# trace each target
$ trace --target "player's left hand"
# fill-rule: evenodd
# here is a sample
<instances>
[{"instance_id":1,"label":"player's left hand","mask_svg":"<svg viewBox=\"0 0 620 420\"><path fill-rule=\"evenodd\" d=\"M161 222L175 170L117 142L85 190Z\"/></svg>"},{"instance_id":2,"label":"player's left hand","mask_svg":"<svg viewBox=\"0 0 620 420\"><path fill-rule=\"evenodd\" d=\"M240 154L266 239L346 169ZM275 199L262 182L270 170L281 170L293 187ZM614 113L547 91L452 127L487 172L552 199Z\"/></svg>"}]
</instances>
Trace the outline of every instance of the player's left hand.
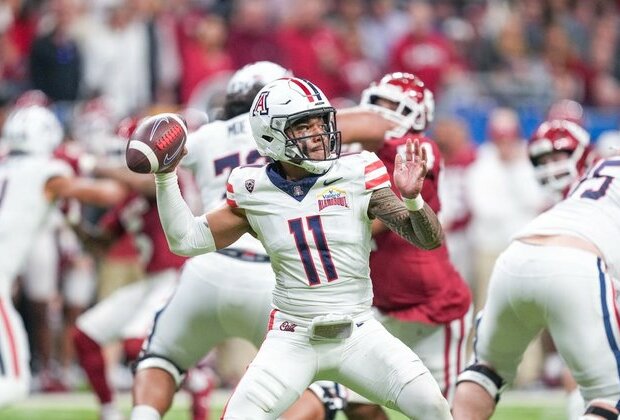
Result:
<instances>
[{"instance_id":1,"label":"player's left hand","mask_svg":"<svg viewBox=\"0 0 620 420\"><path fill-rule=\"evenodd\" d=\"M417 197L421 192L424 180L428 170L427 165L427 157L425 148L420 147L419 141L417 139L413 142L408 138L406 146L404 160L400 153L396 155L393 175L394 183L399 190L403 198L413 199Z\"/></svg>"}]
</instances>

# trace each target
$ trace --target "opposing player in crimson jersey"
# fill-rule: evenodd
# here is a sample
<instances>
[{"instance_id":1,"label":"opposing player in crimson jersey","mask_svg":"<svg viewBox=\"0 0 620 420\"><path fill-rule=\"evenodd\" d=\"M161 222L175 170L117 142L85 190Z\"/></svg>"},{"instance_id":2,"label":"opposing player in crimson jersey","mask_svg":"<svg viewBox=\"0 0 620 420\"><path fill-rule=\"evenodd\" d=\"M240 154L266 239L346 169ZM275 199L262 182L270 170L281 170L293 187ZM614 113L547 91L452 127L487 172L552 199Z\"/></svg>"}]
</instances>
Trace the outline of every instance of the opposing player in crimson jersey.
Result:
<instances>
[{"instance_id":1,"label":"opposing player in crimson jersey","mask_svg":"<svg viewBox=\"0 0 620 420\"><path fill-rule=\"evenodd\" d=\"M258 92L250 111L250 124L259 152L276 160L267 166L253 165L232 169L227 190L227 205L196 218L181 197L175 172L156 174L158 209L171 249L183 255L192 255L224 249L245 233L255 234L265 247L276 276L272 312L266 338L228 403L223 418L275 419L296 399L315 378L335 380L380 404L387 404L415 419L451 419L448 405L435 381L416 354L387 332L371 315L372 287L368 263L372 219L378 218L417 246L432 249L440 245L443 236L437 217L419 195L426 172L426 154L417 142L407 144L404 158L397 155L394 180L406 202L401 201L390 188L390 178L384 166L374 153L365 152L340 158L340 132L336 129L335 111L319 88L309 81L295 78L282 78L268 84Z\"/></svg>"},{"instance_id":2,"label":"opposing player in crimson jersey","mask_svg":"<svg viewBox=\"0 0 620 420\"><path fill-rule=\"evenodd\" d=\"M425 250L412 246L396 234L375 221L373 228L373 236L376 246L370 256L370 263L374 295L373 305L378 309L379 319L388 330L415 351L431 372L449 401L453 394L457 376L464 363L466 338L471 326L471 294L467 285L452 264L445 243L433 250ZM403 154L408 141L417 141L426 152L428 169L421 193L426 203L437 213L441 209L438 192L440 172L442 165L440 152L436 144L423 134L433 117L434 103L432 94L418 77L407 73L390 73L363 91L360 107L378 112L396 123L396 127L390 131L382 141L365 142L363 147L375 151L390 174L394 169L394 157ZM343 112L347 124L364 124L356 118L348 120L356 115L354 109L351 113ZM348 411L370 410L351 404ZM398 191L393 187L395 194L399 195Z\"/></svg>"},{"instance_id":3,"label":"opposing player in crimson jersey","mask_svg":"<svg viewBox=\"0 0 620 420\"><path fill-rule=\"evenodd\" d=\"M126 189L115 182L106 180L93 180L74 176L72 169L64 162L52 157L53 150L61 143L64 134L60 123L51 111L43 107L34 105L16 109L10 113L3 127L2 140L7 147L9 153L0 160L0 408L26 396L30 388L30 377L28 341L21 318L13 306L11 293L13 282L25 262L41 228L47 224L50 217L57 211L56 204L58 200L71 198L101 206L108 206L120 202L126 195Z\"/></svg>"}]
</instances>

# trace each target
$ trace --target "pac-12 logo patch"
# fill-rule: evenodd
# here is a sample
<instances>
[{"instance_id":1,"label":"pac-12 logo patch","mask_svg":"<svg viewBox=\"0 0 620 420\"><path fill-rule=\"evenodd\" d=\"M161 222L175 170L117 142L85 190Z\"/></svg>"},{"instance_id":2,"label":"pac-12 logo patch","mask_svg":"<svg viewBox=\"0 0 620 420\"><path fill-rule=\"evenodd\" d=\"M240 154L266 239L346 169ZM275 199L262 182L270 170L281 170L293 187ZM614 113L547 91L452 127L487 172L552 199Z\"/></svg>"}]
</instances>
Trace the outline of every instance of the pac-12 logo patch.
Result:
<instances>
[{"instance_id":1,"label":"pac-12 logo patch","mask_svg":"<svg viewBox=\"0 0 620 420\"><path fill-rule=\"evenodd\" d=\"M269 91L265 91L260 93L260 96L256 99L256 103L253 110L252 111L252 115L256 116L257 115L266 115L268 114L268 110L267 103L266 99L269 93Z\"/></svg>"},{"instance_id":2,"label":"pac-12 logo patch","mask_svg":"<svg viewBox=\"0 0 620 420\"><path fill-rule=\"evenodd\" d=\"M253 179L247 179L245 182L245 187L248 192L251 193L253 192L255 185L255 180Z\"/></svg>"},{"instance_id":3,"label":"pac-12 logo patch","mask_svg":"<svg viewBox=\"0 0 620 420\"><path fill-rule=\"evenodd\" d=\"M323 190L317 195L317 199L319 210L320 211L327 207L332 206L339 206L347 208L349 207L346 192L340 189L336 188L328 188Z\"/></svg>"}]
</instances>

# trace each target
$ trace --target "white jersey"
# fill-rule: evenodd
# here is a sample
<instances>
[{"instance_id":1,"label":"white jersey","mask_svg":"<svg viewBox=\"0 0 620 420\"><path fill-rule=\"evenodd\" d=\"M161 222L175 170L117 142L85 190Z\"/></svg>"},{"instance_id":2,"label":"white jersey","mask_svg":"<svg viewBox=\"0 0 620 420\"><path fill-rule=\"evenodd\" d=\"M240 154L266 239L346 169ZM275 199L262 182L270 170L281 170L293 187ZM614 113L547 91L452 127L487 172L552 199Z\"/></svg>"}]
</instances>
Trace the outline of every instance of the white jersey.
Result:
<instances>
[{"instance_id":1,"label":"white jersey","mask_svg":"<svg viewBox=\"0 0 620 420\"><path fill-rule=\"evenodd\" d=\"M276 165L240 167L232 171L227 189L227 201L230 206L244 209L250 225L267 250L277 279L272 302L276 308L286 313L308 317L331 313L356 315L370 308L373 296L369 265L371 222L367 214L371 193L377 189L390 187L390 178L384 165L373 152L362 153L340 157L326 174L307 177L296 182L288 181L278 173Z\"/></svg>"},{"instance_id":2,"label":"white jersey","mask_svg":"<svg viewBox=\"0 0 620 420\"><path fill-rule=\"evenodd\" d=\"M202 198L203 210L207 212L221 205L225 197L226 182L233 168L242 165L257 163L265 163L264 159L256 150L256 143L252 136L248 114L246 113L225 121L215 121L204 125L194 132L189 134L187 141L188 154L181 160L181 165L193 173Z\"/></svg>"},{"instance_id":3,"label":"white jersey","mask_svg":"<svg viewBox=\"0 0 620 420\"><path fill-rule=\"evenodd\" d=\"M531 235L573 235L587 240L596 246L600 251L607 265L617 277L620 277L620 247L618 243L620 236L620 156L603 160L597 163L572 190L567 198L548 211L540 215L515 236L516 239Z\"/></svg>"},{"instance_id":4,"label":"white jersey","mask_svg":"<svg viewBox=\"0 0 620 420\"><path fill-rule=\"evenodd\" d=\"M249 115L245 113L225 121L216 121L206 124L188 136L187 145L188 153L181 162L182 166L190 170L194 176L202 199L203 211L208 212L223 204L226 192L226 183L231 172L237 166L256 163L265 164L265 158L260 155L256 149L256 143L253 139L249 122ZM248 235L244 235L241 239L231 246L259 253L265 253L263 246L255 239Z\"/></svg>"},{"instance_id":5,"label":"white jersey","mask_svg":"<svg viewBox=\"0 0 620 420\"><path fill-rule=\"evenodd\" d=\"M65 162L51 158L23 155L9 157L0 162L0 279L6 279L10 282L17 276L24 261L27 256L32 245L39 232L44 227L47 217L54 211L54 204L45 197L44 190L46 182L54 176L68 176L72 175L72 169ZM6 291L7 284L1 284L2 292Z\"/></svg>"}]
</instances>

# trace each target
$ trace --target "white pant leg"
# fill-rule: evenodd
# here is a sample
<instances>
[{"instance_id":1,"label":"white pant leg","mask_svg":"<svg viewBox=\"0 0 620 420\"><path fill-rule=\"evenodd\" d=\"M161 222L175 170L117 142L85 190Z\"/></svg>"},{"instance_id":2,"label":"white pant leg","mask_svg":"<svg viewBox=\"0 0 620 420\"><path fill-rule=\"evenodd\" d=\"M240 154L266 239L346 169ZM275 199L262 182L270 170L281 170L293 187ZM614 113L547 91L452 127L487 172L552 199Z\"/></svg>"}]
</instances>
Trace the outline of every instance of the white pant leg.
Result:
<instances>
[{"instance_id":1,"label":"white pant leg","mask_svg":"<svg viewBox=\"0 0 620 420\"><path fill-rule=\"evenodd\" d=\"M618 405L620 398L620 317L616 300L617 293L615 281L607 271L604 263L588 254L577 250L578 256L563 252L562 257L566 259L566 269L568 274L556 277L555 293L549 301L548 310L550 314L548 328L555 344L578 384L586 404L595 398L613 401ZM570 288L565 286L567 281L571 284Z\"/></svg>"},{"instance_id":2,"label":"white pant leg","mask_svg":"<svg viewBox=\"0 0 620 420\"><path fill-rule=\"evenodd\" d=\"M121 338L126 327L136 314L140 312L142 303L148 299L150 292L157 285L149 280L143 279L118 289L109 296L79 316L76 322L78 328L86 333L87 335L100 344L108 343ZM153 315L155 311L153 307L152 311Z\"/></svg>"},{"instance_id":3,"label":"white pant leg","mask_svg":"<svg viewBox=\"0 0 620 420\"><path fill-rule=\"evenodd\" d=\"M403 321L387 315L379 314L378 319L390 333L399 339L406 345L415 352L429 370L439 385L443 394L451 402L456 384L456 379L461 370L465 367L466 347L467 336L471 328L473 306L469 311L461 317L444 324L437 325Z\"/></svg>"},{"instance_id":4,"label":"white pant leg","mask_svg":"<svg viewBox=\"0 0 620 420\"><path fill-rule=\"evenodd\" d=\"M1 408L27 396L30 388L31 375L29 367L30 354L26 332L21 318L13 306L9 295L0 294L0 408Z\"/></svg>"},{"instance_id":5,"label":"white pant leg","mask_svg":"<svg viewBox=\"0 0 620 420\"><path fill-rule=\"evenodd\" d=\"M512 383L516 374L516 370L529 343L545 326L544 307L547 293L542 294L536 284L544 283L544 276L529 258L521 242L514 242L498 258L489 281L487 299L484 309L478 313L475 325L474 354L476 361L489 362L507 383ZM530 250L532 258L537 258L536 253L545 247L536 247ZM541 260L536 265L543 267L546 263Z\"/></svg>"},{"instance_id":6,"label":"white pant leg","mask_svg":"<svg viewBox=\"0 0 620 420\"><path fill-rule=\"evenodd\" d=\"M150 285L150 289L147 294L138 305L137 311L133 315L127 322L121 333L121 337L125 339L130 338L145 338L151 330L154 320L155 314L164 307L173 294L176 287L179 274L176 269L169 269L146 278Z\"/></svg>"},{"instance_id":7,"label":"white pant leg","mask_svg":"<svg viewBox=\"0 0 620 420\"><path fill-rule=\"evenodd\" d=\"M266 334L268 317L271 309L271 295L275 281L270 264L244 261L215 253L209 253L192 258L184 266L176 291L166 306L157 316L153 331L149 338L147 353L165 357L182 369L187 369L193 365L218 344L228 338L235 337L244 338L259 346Z\"/></svg>"},{"instance_id":8,"label":"white pant leg","mask_svg":"<svg viewBox=\"0 0 620 420\"><path fill-rule=\"evenodd\" d=\"M228 403L222 418L228 420L234 419L253 420L277 419L301 394L311 383L317 371L317 356L314 348L308 342L307 335L277 330L271 330L235 390Z\"/></svg>"},{"instance_id":9,"label":"white pant leg","mask_svg":"<svg viewBox=\"0 0 620 420\"><path fill-rule=\"evenodd\" d=\"M62 294L67 305L78 307L88 307L93 300L96 290L97 282L94 261L90 255L82 254L84 255L76 255L72 257L71 266L66 269L63 274L62 288Z\"/></svg>"},{"instance_id":10,"label":"white pant leg","mask_svg":"<svg viewBox=\"0 0 620 420\"><path fill-rule=\"evenodd\" d=\"M346 351L342 357L342 363L338 371L340 377L336 380L361 395L378 404L393 406L403 386L407 383L428 370L416 354L399 340L390 334L375 318L366 321L360 326L355 328L353 334L346 344Z\"/></svg>"},{"instance_id":11,"label":"white pant leg","mask_svg":"<svg viewBox=\"0 0 620 420\"><path fill-rule=\"evenodd\" d=\"M543 327L547 327L560 353L571 370L586 400L601 398L616 400L620 399L620 364L618 315L615 305L615 291L611 280L594 254L566 247L537 246L514 242L499 258L491 278L488 301L477 329L474 349L479 360L491 363L506 381L511 382L524 351L531 340Z\"/></svg>"}]
</instances>

